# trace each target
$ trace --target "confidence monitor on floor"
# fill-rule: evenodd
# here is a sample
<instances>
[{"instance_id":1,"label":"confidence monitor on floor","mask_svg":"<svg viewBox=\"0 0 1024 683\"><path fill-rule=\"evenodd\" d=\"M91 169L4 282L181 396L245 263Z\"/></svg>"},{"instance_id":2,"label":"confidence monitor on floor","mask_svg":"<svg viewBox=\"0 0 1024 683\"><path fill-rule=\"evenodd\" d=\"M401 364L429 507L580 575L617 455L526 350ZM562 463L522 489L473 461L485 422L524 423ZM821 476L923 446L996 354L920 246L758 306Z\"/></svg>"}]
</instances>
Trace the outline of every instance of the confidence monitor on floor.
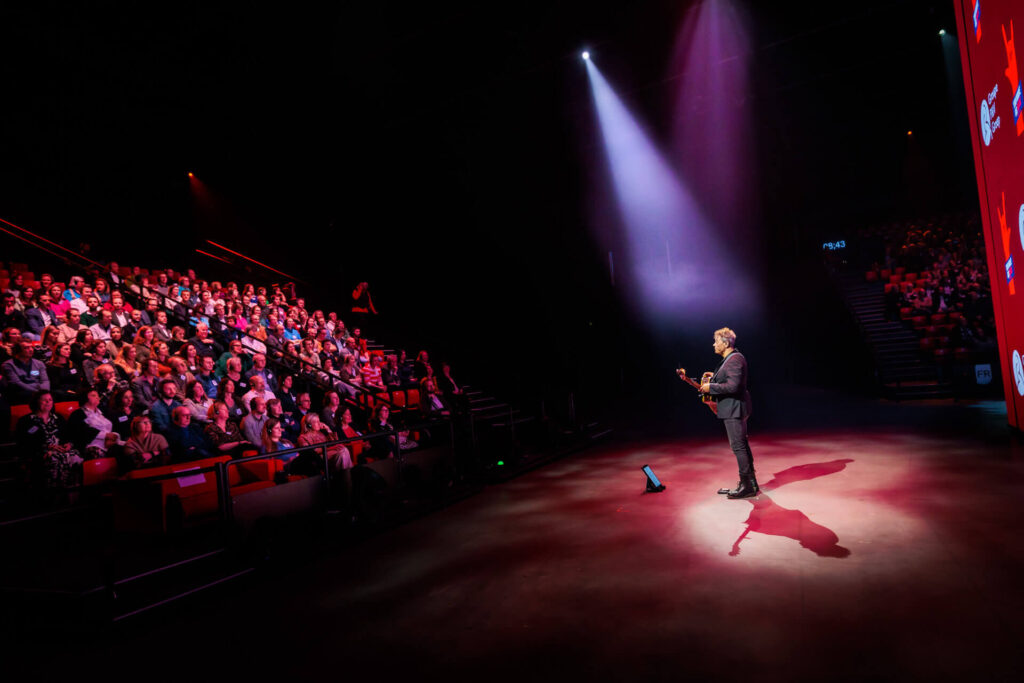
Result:
<instances>
[{"instance_id":1,"label":"confidence monitor on floor","mask_svg":"<svg viewBox=\"0 0 1024 683\"><path fill-rule=\"evenodd\" d=\"M642 470L646 476L647 483L646 488L646 492L660 492L666 489L664 483L663 485L648 464L642 467Z\"/></svg>"}]
</instances>

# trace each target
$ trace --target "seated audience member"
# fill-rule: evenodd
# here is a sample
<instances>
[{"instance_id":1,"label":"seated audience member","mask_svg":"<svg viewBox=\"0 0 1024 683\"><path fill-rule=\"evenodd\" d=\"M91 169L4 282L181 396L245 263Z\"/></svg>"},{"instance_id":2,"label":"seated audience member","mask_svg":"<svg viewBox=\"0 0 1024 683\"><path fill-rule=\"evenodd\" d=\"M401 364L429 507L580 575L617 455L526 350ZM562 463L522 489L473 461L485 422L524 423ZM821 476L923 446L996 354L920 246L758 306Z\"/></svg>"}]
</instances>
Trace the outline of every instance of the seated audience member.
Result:
<instances>
[{"instance_id":1,"label":"seated audience member","mask_svg":"<svg viewBox=\"0 0 1024 683\"><path fill-rule=\"evenodd\" d=\"M126 346L132 346L123 339L122 328L116 325L112 325L110 331L110 338L107 342L108 354L112 359L116 359L122 349Z\"/></svg>"},{"instance_id":2,"label":"seated audience member","mask_svg":"<svg viewBox=\"0 0 1024 683\"><path fill-rule=\"evenodd\" d=\"M227 408L229 413L229 419L239 424L244 417L249 411L237 396L235 382L229 377L224 377L219 384L217 392L218 398L217 400L223 402Z\"/></svg>"},{"instance_id":3,"label":"seated audience member","mask_svg":"<svg viewBox=\"0 0 1024 683\"><path fill-rule=\"evenodd\" d=\"M125 304L123 296L120 292L113 292L110 301L104 308L110 311L112 318L112 323L122 328L133 326L136 330L144 324L141 312L137 315L132 315L135 313L129 305Z\"/></svg>"},{"instance_id":4,"label":"seated audience member","mask_svg":"<svg viewBox=\"0 0 1024 683\"><path fill-rule=\"evenodd\" d=\"M167 360L172 370L166 378L173 380L178 387L178 400L183 401L185 397L185 390L189 383L195 381L195 377L188 371L186 363L184 359L178 356L172 356Z\"/></svg>"},{"instance_id":5,"label":"seated audience member","mask_svg":"<svg viewBox=\"0 0 1024 683\"><path fill-rule=\"evenodd\" d=\"M21 292L24 288L24 275L20 272L15 272L10 276L10 280L7 287L3 292L4 295L9 294L16 298L20 296Z\"/></svg>"},{"instance_id":6,"label":"seated audience member","mask_svg":"<svg viewBox=\"0 0 1024 683\"><path fill-rule=\"evenodd\" d=\"M96 323L95 313L99 310L99 302L97 298L93 296L91 286L83 285L83 296L69 301L69 307L78 311L83 322L86 326Z\"/></svg>"},{"instance_id":7,"label":"seated audience member","mask_svg":"<svg viewBox=\"0 0 1024 683\"><path fill-rule=\"evenodd\" d=\"M208 415L209 421L204 428L204 435L213 448L223 454L229 453L238 457L245 449L255 447L244 437L237 423L229 418L229 408L223 400L217 400L213 404Z\"/></svg>"},{"instance_id":8,"label":"seated audience member","mask_svg":"<svg viewBox=\"0 0 1024 683\"><path fill-rule=\"evenodd\" d=\"M353 438L358 436L362 436L362 433L355 429L352 412L349 408L345 407L340 414L338 435L348 438ZM360 464L365 463L365 458L361 453L368 452L369 446L369 442L363 441L350 443L349 446L351 452L358 455L358 458L353 458Z\"/></svg>"},{"instance_id":9,"label":"seated audience member","mask_svg":"<svg viewBox=\"0 0 1024 683\"><path fill-rule=\"evenodd\" d=\"M381 380L388 390L398 390L402 388L403 382L398 363L398 356L394 354L388 354L385 364L381 367Z\"/></svg>"},{"instance_id":10,"label":"seated audience member","mask_svg":"<svg viewBox=\"0 0 1024 683\"><path fill-rule=\"evenodd\" d=\"M356 387L361 387L363 384L363 377L357 366L357 362L355 356L351 355L344 356L343 364L339 371L340 378L344 385L349 385L346 390L350 396L354 396L357 392Z\"/></svg>"},{"instance_id":11,"label":"seated audience member","mask_svg":"<svg viewBox=\"0 0 1024 683\"><path fill-rule=\"evenodd\" d=\"M142 372L140 376L133 381L132 386L135 402L142 409L148 410L160 395L159 388L159 365L156 360L151 358L141 363Z\"/></svg>"},{"instance_id":12,"label":"seated audience member","mask_svg":"<svg viewBox=\"0 0 1024 683\"><path fill-rule=\"evenodd\" d=\"M102 365L110 365L111 361L108 355L108 350L106 341L102 340L94 340L90 344L86 351L82 366L83 372L85 376L91 383L95 384L96 370Z\"/></svg>"},{"instance_id":13,"label":"seated audience member","mask_svg":"<svg viewBox=\"0 0 1024 683\"><path fill-rule=\"evenodd\" d=\"M71 341L72 349L72 358L77 365L84 368L84 361L91 357L94 344L94 340L91 331L87 328L81 328L78 332L75 339Z\"/></svg>"},{"instance_id":14,"label":"seated audience member","mask_svg":"<svg viewBox=\"0 0 1024 683\"><path fill-rule=\"evenodd\" d=\"M12 345L11 352L12 357L0 365L0 372L3 380L2 387L3 394L10 404L24 403L34 396L38 391L50 391L50 381L46 366L40 361L34 359L32 347L28 343L20 341Z\"/></svg>"},{"instance_id":15,"label":"seated audience member","mask_svg":"<svg viewBox=\"0 0 1024 683\"><path fill-rule=\"evenodd\" d=\"M320 417L315 413L310 412L303 419L301 425L301 431L298 441L298 446L309 446L337 440L337 435L321 424ZM342 444L327 447L327 459L333 471L339 471L343 469L349 469L353 466L349 450Z\"/></svg>"},{"instance_id":16,"label":"seated audience member","mask_svg":"<svg viewBox=\"0 0 1024 683\"><path fill-rule=\"evenodd\" d=\"M52 313L58 320L57 325L64 321L66 313L70 308L68 301L63 298L61 286L57 284L52 284L48 291L51 300L50 309Z\"/></svg>"},{"instance_id":17,"label":"seated audience member","mask_svg":"<svg viewBox=\"0 0 1024 683\"><path fill-rule=\"evenodd\" d=\"M143 409L147 415L149 410L141 408L135 404L133 392L130 388L123 388L112 396L107 404L106 416L112 421L112 430L118 434L122 443L131 437L130 429L132 419L143 414Z\"/></svg>"},{"instance_id":18,"label":"seated audience member","mask_svg":"<svg viewBox=\"0 0 1024 683\"><path fill-rule=\"evenodd\" d=\"M58 327L58 331L60 335L60 341L70 343L75 342L79 332L82 328L80 321L80 313L76 310L70 309L66 312L64 321Z\"/></svg>"},{"instance_id":19,"label":"seated audience member","mask_svg":"<svg viewBox=\"0 0 1024 683\"><path fill-rule=\"evenodd\" d=\"M266 407L266 401L262 398L258 396L251 398L248 404L250 413L242 419L240 427L243 434L249 442L259 445L262 441L262 435L265 423L268 419Z\"/></svg>"},{"instance_id":20,"label":"seated audience member","mask_svg":"<svg viewBox=\"0 0 1024 683\"><path fill-rule=\"evenodd\" d=\"M151 327L153 334L153 339L169 343L172 339L172 333L169 324L166 310L159 310L154 313L155 322Z\"/></svg>"},{"instance_id":21,"label":"seated audience member","mask_svg":"<svg viewBox=\"0 0 1024 683\"><path fill-rule=\"evenodd\" d=\"M172 458L176 462L190 461L213 457L219 453L211 449L201 431L192 424L193 414L186 406L178 406L172 413L172 423L167 436Z\"/></svg>"},{"instance_id":22,"label":"seated audience member","mask_svg":"<svg viewBox=\"0 0 1024 683\"><path fill-rule=\"evenodd\" d=\"M194 346L190 344L185 344L179 351L177 355L185 362L187 371L194 375L198 373L201 368L200 359Z\"/></svg>"},{"instance_id":23,"label":"seated audience member","mask_svg":"<svg viewBox=\"0 0 1024 683\"><path fill-rule=\"evenodd\" d=\"M52 300L48 294L43 293L38 296L35 306L27 309L25 313L26 319L26 328L25 333L27 337L32 340L38 340L42 338L43 331L48 327L55 327L59 322L58 317L54 314L50 308Z\"/></svg>"},{"instance_id":24,"label":"seated audience member","mask_svg":"<svg viewBox=\"0 0 1024 683\"><path fill-rule=\"evenodd\" d=\"M393 427L389 421L390 413L390 409L388 405L380 402L374 409L372 418L369 423L369 431L371 434L392 431ZM395 442L393 437L388 439L378 438L370 441L370 450L369 455L374 459L390 458L394 457L393 448Z\"/></svg>"},{"instance_id":25,"label":"seated audience member","mask_svg":"<svg viewBox=\"0 0 1024 683\"><path fill-rule=\"evenodd\" d=\"M42 472L44 485L50 489L67 489L80 483L82 458L71 442L66 423L53 409L54 403L52 394L46 390L39 390L29 400L30 413L20 418L16 427L16 442L23 457L31 461Z\"/></svg>"},{"instance_id":26,"label":"seated audience member","mask_svg":"<svg viewBox=\"0 0 1024 683\"><path fill-rule=\"evenodd\" d=\"M199 323L196 327L196 333L188 342L196 347L199 356L210 356L216 359L220 357L224 352L222 348L210 335L208 325L204 323Z\"/></svg>"},{"instance_id":27,"label":"seated audience member","mask_svg":"<svg viewBox=\"0 0 1024 683\"><path fill-rule=\"evenodd\" d=\"M274 372L267 367L267 359L265 354L258 353L252 356L252 367L245 375L246 379L250 379L254 376L258 376L263 377L265 388L273 392L277 390L277 379Z\"/></svg>"},{"instance_id":28,"label":"seated audience member","mask_svg":"<svg viewBox=\"0 0 1024 683\"><path fill-rule=\"evenodd\" d=\"M79 453L88 459L107 457L108 449L118 445L121 441L120 437L113 429L113 423L100 409L101 402L99 392L95 389L89 389L80 405L79 409L71 413L68 420L68 431L70 439Z\"/></svg>"},{"instance_id":29,"label":"seated audience member","mask_svg":"<svg viewBox=\"0 0 1024 683\"><path fill-rule=\"evenodd\" d=\"M374 390L385 391L386 387L383 382L381 368L383 358L379 355L374 355L369 363L363 366L361 372L364 388Z\"/></svg>"},{"instance_id":30,"label":"seated audience member","mask_svg":"<svg viewBox=\"0 0 1024 683\"><path fill-rule=\"evenodd\" d=\"M20 297L15 297L15 308L21 312L24 313L34 306L35 297L36 293L34 287L25 287L22 291Z\"/></svg>"},{"instance_id":31,"label":"seated audience member","mask_svg":"<svg viewBox=\"0 0 1024 683\"><path fill-rule=\"evenodd\" d=\"M136 356L139 363L144 365L152 354L152 344L156 341L154 335L153 329L143 325L138 332L133 340L133 344L136 348L137 354Z\"/></svg>"},{"instance_id":32,"label":"seated audience member","mask_svg":"<svg viewBox=\"0 0 1024 683\"><path fill-rule=\"evenodd\" d=\"M329 390L324 394L324 406L320 414L322 424L331 431L336 433L340 432L340 412L342 409L341 400L337 391Z\"/></svg>"},{"instance_id":33,"label":"seated audience member","mask_svg":"<svg viewBox=\"0 0 1024 683\"><path fill-rule=\"evenodd\" d=\"M224 379L231 379L234 384L236 396L241 396L248 392L250 387L248 382L242 373L242 364L240 359L232 357L227 359L226 366L226 371L220 376Z\"/></svg>"},{"instance_id":34,"label":"seated audience member","mask_svg":"<svg viewBox=\"0 0 1024 683\"><path fill-rule=\"evenodd\" d=\"M279 389L275 392L275 396L280 399L283 411L287 414L295 416L297 409L298 393L294 387L294 376L285 374L280 378Z\"/></svg>"},{"instance_id":35,"label":"seated audience member","mask_svg":"<svg viewBox=\"0 0 1024 683\"><path fill-rule=\"evenodd\" d=\"M421 350L418 355L413 367L413 377L417 382L421 382L425 378L433 374L433 371L429 361L429 353L425 350Z\"/></svg>"},{"instance_id":36,"label":"seated audience member","mask_svg":"<svg viewBox=\"0 0 1024 683\"><path fill-rule=\"evenodd\" d=\"M35 349L34 357L39 360L47 362L51 359L59 343L59 333L56 327L50 326L44 329L39 342Z\"/></svg>"},{"instance_id":37,"label":"seated audience member","mask_svg":"<svg viewBox=\"0 0 1024 683\"><path fill-rule=\"evenodd\" d=\"M0 364L14 357L13 352L14 343L15 344L23 341L22 332L16 328L12 327L4 328L0 340Z\"/></svg>"},{"instance_id":38,"label":"seated audience member","mask_svg":"<svg viewBox=\"0 0 1024 683\"><path fill-rule=\"evenodd\" d=\"M280 419L270 418L266 421L261 438L261 447L260 452L266 454L290 449L294 448L293 443L284 437L284 427ZM292 454L278 458L285 463L285 467L294 458L296 454Z\"/></svg>"},{"instance_id":39,"label":"seated audience member","mask_svg":"<svg viewBox=\"0 0 1024 683\"><path fill-rule=\"evenodd\" d=\"M441 362L441 374L435 378L436 386L449 401L459 401L465 398L464 391L458 384L451 375L451 369L450 364L446 362Z\"/></svg>"},{"instance_id":40,"label":"seated audience member","mask_svg":"<svg viewBox=\"0 0 1024 683\"><path fill-rule=\"evenodd\" d=\"M166 433L171 424L171 412L182 404L177 400L178 386L172 379L162 379L159 384L159 396L150 407L150 416L153 422L153 426L159 433Z\"/></svg>"},{"instance_id":41,"label":"seated audience member","mask_svg":"<svg viewBox=\"0 0 1024 683\"><path fill-rule=\"evenodd\" d=\"M98 321L93 324L90 327L94 339L106 341L111 340L111 329L113 325L112 315L110 311L106 310L97 310Z\"/></svg>"},{"instance_id":42,"label":"seated audience member","mask_svg":"<svg viewBox=\"0 0 1024 683\"><path fill-rule=\"evenodd\" d=\"M72 358L72 345L67 343L59 343L54 354L46 365L46 372L49 382L49 388L59 400L77 399L83 388L89 384L83 372Z\"/></svg>"},{"instance_id":43,"label":"seated audience member","mask_svg":"<svg viewBox=\"0 0 1024 683\"><path fill-rule=\"evenodd\" d=\"M153 431L153 425L149 417L141 416L133 419L131 425L131 436L126 442L124 448L125 457L121 467L129 469L163 465L170 463L171 454L169 445L165 437Z\"/></svg>"},{"instance_id":44,"label":"seated audience member","mask_svg":"<svg viewBox=\"0 0 1024 683\"><path fill-rule=\"evenodd\" d=\"M217 399L217 395L219 380L214 371L215 362L212 356L199 356L200 370L196 375L196 380L201 383L207 396L212 399Z\"/></svg>"},{"instance_id":45,"label":"seated audience member","mask_svg":"<svg viewBox=\"0 0 1024 683\"><path fill-rule=\"evenodd\" d=\"M171 340L167 342L160 342L168 348L169 355L178 353L183 346L187 343L186 336L186 330L182 327L177 325L171 328Z\"/></svg>"},{"instance_id":46,"label":"seated audience member","mask_svg":"<svg viewBox=\"0 0 1024 683\"><path fill-rule=\"evenodd\" d=\"M99 393L101 402L105 402L115 393L128 386L127 382L120 382L116 377L116 372L114 368L111 364L97 365L92 385Z\"/></svg>"},{"instance_id":47,"label":"seated audience member","mask_svg":"<svg viewBox=\"0 0 1024 683\"><path fill-rule=\"evenodd\" d=\"M197 425L201 425L207 422L209 410L213 403L213 399L206 394L203 384L198 380L194 380L186 386L183 407L187 408L191 414L193 423Z\"/></svg>"},{"instance_id":48,"label":"seated audience member","mask_svg":"<svg viewBox=\"0 0 1024 683\"><path fill-rule=\"evenodd\" d=\"M171 354L169 346L163 342L155 341L151 349L150 358L157 361L159 370L161 376L165 376L171 372L170 360Z\"/></svg>"},{"instance_id":49,"label":"seated audience member","mask_svg":"<svg viewBox=\"0 0 1024 683\"><path fill-rule=\"evenodd\" d=\"M300 428L299 423L290 416L284 413L282 409L282 405L280 399L273 399L266 403L268 416L272 419L276 419L280 421L288 440L294 443L294 440L297 440Z\"/></svg>"},{"instance_id":50,"label":"seated audience member","mask_svg":"<svg viewBox=\"0 0 1024 683\"><path fill-rule=\"evenodd\" d=\"M274 393L266 389L263 378L259 375L255 375L250 380L251 389L241 396L241 401L243 405L248 405L254 397L259 397L266 401L275 398Z\"/></svg>"},{"instance_id":51,"label":"seated audience member","mask_svg":"<svg viewBox=\"0 0 1024 683\"><path fill-rule=\"evenodd\" d=\"M141 365L136 361L137 353L137 348L132 344L124 344L121 347L114 364L120 380L130 383L141 375Z\"/></svg>"},{"instance_id":52,"label":"seated audience member","mask_svg":"<svg viewBox=\"0 0 1024 683\"><path fill-rule=\"evenodd\" d=\"M140 311L140 318L143 325L154 327L157 322L157 314L160 310L158 300L154 297L147 298L145 308ZM166 314L164 314L164 319L163 328L166 329ZM164 341L170 338L168 333L167 337Z\"/></svg>"},{"instance_id":53,"label":"seated audience member","mask_svg":"<svg viewBox=\"0 0 1024 683\"><path fill-rule=\"evenodd\" d=\"M4 292L2 304L0 307L0 329L14 328L20 331L27 329L27 320L25 314L16 306L17 300L16 295L10 292Z\"/></svg>"},{"instance_id":54,"label":"seated audience member","mask_svg":"<svg viewBox=\"0 0 1024 683\"><path fill-rule=\"evenodd\" d=\"M446 417L450 415L450 410L438 391L434 379L430 378L425 378L421 384L420 408L424 418L428 419L434 417Z\"/></svg>"}]
</instances>

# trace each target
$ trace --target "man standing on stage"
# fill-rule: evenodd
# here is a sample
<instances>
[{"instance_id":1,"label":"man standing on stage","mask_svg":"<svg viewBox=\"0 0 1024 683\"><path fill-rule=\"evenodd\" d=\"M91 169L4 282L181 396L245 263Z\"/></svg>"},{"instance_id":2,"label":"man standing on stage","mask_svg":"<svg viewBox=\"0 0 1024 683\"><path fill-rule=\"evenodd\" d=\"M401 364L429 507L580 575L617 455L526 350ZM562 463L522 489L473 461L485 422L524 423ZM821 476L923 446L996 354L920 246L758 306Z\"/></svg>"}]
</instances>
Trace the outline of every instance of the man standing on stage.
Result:
<instances>
[{"instance_id":1,"label":"man standing on stage","mask_svg":"<svg viewBox=\"0 0 1024 683\"><path fill-rule=\"evenodd\" d=\"M729 499L745 498L757 495L759 489L755 476L752 454L748 443L746 423L752 409L750 396L747 386L747 364L743 355L735 349L736 334L726 326L714 332L713 350L723 358L710 379L701 385L700 391L715 398L717 406L717 417L724 422L730 445L737 459L740 481L734 490L722 489L718 493L725 493Z\"/></svg>"}]
</instances>

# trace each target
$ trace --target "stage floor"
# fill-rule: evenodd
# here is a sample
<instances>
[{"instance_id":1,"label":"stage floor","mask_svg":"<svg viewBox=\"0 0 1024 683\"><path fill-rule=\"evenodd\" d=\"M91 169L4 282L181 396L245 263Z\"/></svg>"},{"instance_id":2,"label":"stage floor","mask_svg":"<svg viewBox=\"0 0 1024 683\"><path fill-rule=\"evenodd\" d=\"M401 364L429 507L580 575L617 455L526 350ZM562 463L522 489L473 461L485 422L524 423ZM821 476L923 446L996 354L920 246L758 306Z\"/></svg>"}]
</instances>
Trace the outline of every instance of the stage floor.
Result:
<instances>
[{"instance_id":1,"label":"stage floor","mask_svg":"<svg viewBox=\"0 0 1024 683\"><path fill-rule=\"evenodd\" d=\"M153 671L155 651L185 647L188 653L156 668L157 679L208 680L214 672L239 679L330 680L358 675L378 680L919 680L1019 680L1022 622L1024 459L996 404L885 407L909 412L905 423L750 432L762 494L753 499L729 501L715 491L736 481L736 468L723 434L694 438L614 439L280 577L270 584L263 580L205 597L118 634L116 647L94 649L80 664L119 678L128 672ZM668 487L662 494L644 494L643 464L650 464ZM209 647L226 655L219 664L209 665Z\"/></svg>"}]
</instances>

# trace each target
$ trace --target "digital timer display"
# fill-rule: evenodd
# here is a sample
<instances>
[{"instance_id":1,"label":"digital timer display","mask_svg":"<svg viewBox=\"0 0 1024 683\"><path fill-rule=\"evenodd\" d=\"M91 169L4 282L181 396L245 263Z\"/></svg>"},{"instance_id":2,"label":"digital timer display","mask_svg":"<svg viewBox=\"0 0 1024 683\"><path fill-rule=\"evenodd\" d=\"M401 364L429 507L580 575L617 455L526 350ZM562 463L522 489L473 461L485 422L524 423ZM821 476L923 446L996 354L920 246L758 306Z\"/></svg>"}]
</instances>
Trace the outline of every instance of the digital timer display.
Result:
<instances>
[{"instance_id":1,"label":"digital timer display","mask_svg":"<svg viewBox=\"0 0 1024 683\"><path fill-rule=\"evenodd\" d=\"M840 240L833 242L827 242L823 243L823 249L826 250L832 251L846 248L846 244L845 240Z\"/></svg>"}]
</instances>

